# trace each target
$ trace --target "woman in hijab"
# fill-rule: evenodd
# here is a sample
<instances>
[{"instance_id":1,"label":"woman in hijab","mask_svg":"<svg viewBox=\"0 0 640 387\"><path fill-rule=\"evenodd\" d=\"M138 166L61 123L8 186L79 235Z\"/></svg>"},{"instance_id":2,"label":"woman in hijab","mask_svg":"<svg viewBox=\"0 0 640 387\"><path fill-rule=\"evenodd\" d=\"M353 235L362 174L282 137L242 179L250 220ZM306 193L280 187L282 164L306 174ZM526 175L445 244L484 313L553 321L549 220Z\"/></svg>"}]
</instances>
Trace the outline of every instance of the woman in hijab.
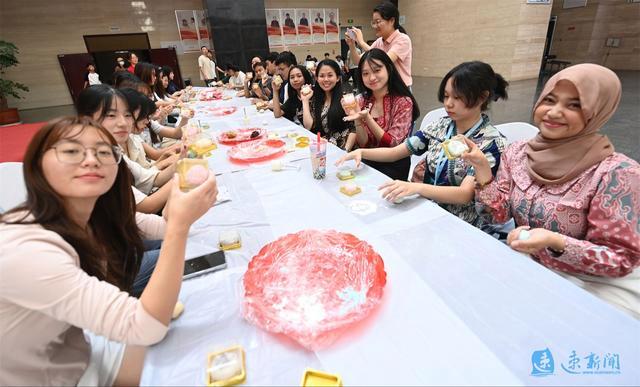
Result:
<instances>
[{"instance_id":1,"label":"woman in hijab","mask_svg":"<svg viewBox=\"0 0 640 387\"><path fill-rule=\"evenodd\" d=\"M479 211L497 222L504 222L513 217L517 226L508 236L507 243L515 250L529 254L536 260L592 293L635 317L640 318L640 177L640 165L623 154L615 153L613 145L599 131L614 113L621 98L621 82L611 70L594 64L580 64L565 69L549 79L533 109L533 118L540 131L532 140L514 143L503 153L495 181L484 155L472 141L466 141L471 151L462 157L474 166L476 173L476 199Z\"/></svg>"}]
</instances>

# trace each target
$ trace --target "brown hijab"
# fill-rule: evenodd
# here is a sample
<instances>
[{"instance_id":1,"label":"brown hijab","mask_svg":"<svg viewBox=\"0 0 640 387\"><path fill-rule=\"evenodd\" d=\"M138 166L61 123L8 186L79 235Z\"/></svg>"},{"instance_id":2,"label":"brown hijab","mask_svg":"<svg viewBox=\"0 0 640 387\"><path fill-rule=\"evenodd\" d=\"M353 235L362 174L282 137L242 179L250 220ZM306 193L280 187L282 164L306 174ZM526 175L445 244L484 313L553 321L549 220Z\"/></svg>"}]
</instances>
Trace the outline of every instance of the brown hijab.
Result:
<instances>
[{"instance_id":1,"label":"brown hijab","mask_svg":"<svg viewBox=\"0 0 640 387\"><path fill-rule=\"evenodd\" d=\"M599 163L614 152L614 148L608 138L598 132L614 113L620 101L621 95L621 84L619 79L613 71L596 64L579 64L567 68L559 72L548 80L534 107L534 111L560 80L567 80L574 84L578 92L582 111L586 124L584 129L579 133L570 137L559 139L545 139L540 133L528 142L526 151L529 173L534 181L542 185L559 185L571 180L593 165Z\"/></svg>"}]
</instances>

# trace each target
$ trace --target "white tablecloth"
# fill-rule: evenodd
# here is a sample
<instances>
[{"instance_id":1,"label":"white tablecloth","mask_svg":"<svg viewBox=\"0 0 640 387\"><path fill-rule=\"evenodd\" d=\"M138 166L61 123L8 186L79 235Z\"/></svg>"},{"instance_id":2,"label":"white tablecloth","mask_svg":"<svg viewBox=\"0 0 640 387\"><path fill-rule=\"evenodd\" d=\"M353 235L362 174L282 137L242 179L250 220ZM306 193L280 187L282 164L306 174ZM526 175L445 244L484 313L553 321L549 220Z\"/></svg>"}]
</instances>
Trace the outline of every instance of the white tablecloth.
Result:
<instances>
[{"instance_id":1,"label":"white tablecloth","mask_svg":"<svg viewBox=\"0 0 640 387\"><path fill-rule=\"evenodd\" d=\"M382 201L376 188L388 178L367 166L358 172L357 182L364 192L351 198L341 195L333 164L343 151L329 147L327 179L313 180L307 150L286 155L300 170L271 171L268 165L254 165L238 168L226 159L226 147L222 146L209 159L221 185L228 189L232 200L215 206L191 228L186 258L217 250L218 231L231 228L241 231L242 249L227 252L228 269L183 282L180 298L185 305L184 315L172 323L166 339L148 350L142 381L146 385L204 385L207 353L240 343L246 351L248 385L298 385L307 366L340 375L346 385L640 385L640 323L438 207L422 197L396 205ZM242 277L248 263L263 245L283 235L308 228L345 230L369 242L384 259L387 281L383 302L376 312L325 350L312 352L283 337L277 337L244 321L241 316ZM620 368L617 374L572 374L565 371L573 350L580 359L581 371L588 371L585 357L594 352L600 358L599 370L604 370L604 355L618 355ZM250 119L271 131L301 130L282 118L276 120L270 112L259 114L251 106L245 108ZM533 351L550 349L555 362L554 374L543 377L531 376ZM243 125L243 108L235 114L223 118L195 115L210 124L212 132ZM361 214L351 210L355 200L376 208L371 214ZM248 99L238 98L216 102L215 106L248 106Z\"/></svg>"}]
</instances>

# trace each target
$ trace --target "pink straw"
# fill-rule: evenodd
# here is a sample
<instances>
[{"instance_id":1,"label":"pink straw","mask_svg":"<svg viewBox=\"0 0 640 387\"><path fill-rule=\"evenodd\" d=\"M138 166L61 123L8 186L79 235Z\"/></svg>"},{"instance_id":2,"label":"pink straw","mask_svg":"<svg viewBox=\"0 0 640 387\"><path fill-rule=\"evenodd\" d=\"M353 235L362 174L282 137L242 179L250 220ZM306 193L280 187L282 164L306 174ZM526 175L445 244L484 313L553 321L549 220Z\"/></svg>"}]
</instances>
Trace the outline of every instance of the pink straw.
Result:
<instances>
[{"instance_id":1,"label":"pink straw","mask_svg":"<svg viewBox=\"0 0 640 387\"><path fill-rule=\"evenodd\" d=\"M317 156L318 158L320 154L320 150L321 138L320 132L318 129L317 136Z\"/></svg>"}]
</instances>

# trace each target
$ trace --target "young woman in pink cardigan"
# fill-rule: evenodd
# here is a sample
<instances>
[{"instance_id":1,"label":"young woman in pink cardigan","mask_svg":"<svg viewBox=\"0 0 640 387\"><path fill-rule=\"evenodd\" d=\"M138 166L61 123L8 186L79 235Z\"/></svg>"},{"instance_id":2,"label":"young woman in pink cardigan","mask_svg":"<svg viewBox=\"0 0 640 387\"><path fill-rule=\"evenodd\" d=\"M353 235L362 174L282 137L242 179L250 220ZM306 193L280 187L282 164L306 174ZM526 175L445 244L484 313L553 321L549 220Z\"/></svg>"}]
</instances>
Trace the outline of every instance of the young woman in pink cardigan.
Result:
<instances>
[{"instance_id":1,"label":"young woman in pink cardigan","mask_svg":"<svg viewBox=\"0 0 640 387\"><path fill-rule=\"evenodd\" d=\"M462 157L474 165L476 172L476 200L482 213L501 223L513 217L518 227L509 234L507 241L513 249L529 254L545 266L558 272L580 286L639 319L640 316L640 165L624 155L615 152L612 143L598 131L615 112L621 98L621 85L619 79L611 70L595 64L578 64L556 74L547 82L533 110L533 118L541 132L532 140L512 144L503 154L499 169L494 181L485 157L472 142L467 141L471 151Z\"/></svg>"},{"instance_id":2,"label":"young woman in pink cardigan","mask_svg":"<svg viewBox=\"0 0 640 387\"><path fill-rule=\"evenodd\" d=\"M25 204L0 216L0 363L0 385L131 385L138 384L144 357L144 347L162 340L167 331L181 285L187 235L191 224L211 207L217 195L216 183L212 173L204 184L188 193L181 192L175 177L167 210L167 221L154 215L136 214L130 174L115 140L107 130L88 118L66 117L47 124L32 139L24 158L24 174L28 195ZM147 238L164 240L156 267L139 300L128 294L138 271L143 253L142 234ZM83 330L91 332L96 336L88 343Z\"/></svg>"}]
</instances>

